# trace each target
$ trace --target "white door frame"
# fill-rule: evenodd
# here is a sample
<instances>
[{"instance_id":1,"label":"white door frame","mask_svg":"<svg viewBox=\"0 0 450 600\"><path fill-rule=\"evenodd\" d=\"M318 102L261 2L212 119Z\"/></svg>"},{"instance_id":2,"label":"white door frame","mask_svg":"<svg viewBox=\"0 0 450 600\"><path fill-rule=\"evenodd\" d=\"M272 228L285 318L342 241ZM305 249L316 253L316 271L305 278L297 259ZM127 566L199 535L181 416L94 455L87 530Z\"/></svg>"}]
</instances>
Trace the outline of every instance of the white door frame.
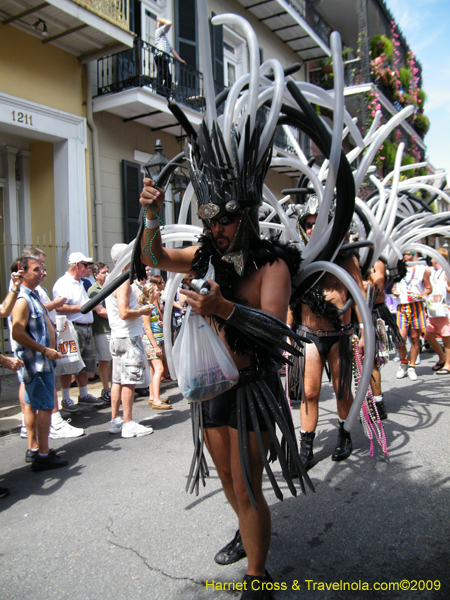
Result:
<instances>
[{"instance_id":1,"label":"white door frame","mask_svg":"<svg viewBox=\"0 0 450 600\"><path fill-rule=\"evenodd\" d=\"M55 245L64 247L68 242L68 248L65 254L57 253L57 273L65 273L69 254L74 251L80 251L88 256L89 248L86 177L86 155L87 141L86 118L0 92L0 130L7 134L53 143L54 153L54 201L55 221L53 225ZM13 216L19 209L18 203L23 207L29 205L30 199L29 185L26 185L18 198L15 192L15 178L11 168L5 175L6 180L3 192L3 203L8 205L9 212ZM20 238L16 220L8 224L5 219L5 232L13 244L18 243ZM25 230L31 227L31 218L29 210L25 217L29 221L21 227ZM11 180L14 176L14 186Z\"/></svg>"}]
</instances>

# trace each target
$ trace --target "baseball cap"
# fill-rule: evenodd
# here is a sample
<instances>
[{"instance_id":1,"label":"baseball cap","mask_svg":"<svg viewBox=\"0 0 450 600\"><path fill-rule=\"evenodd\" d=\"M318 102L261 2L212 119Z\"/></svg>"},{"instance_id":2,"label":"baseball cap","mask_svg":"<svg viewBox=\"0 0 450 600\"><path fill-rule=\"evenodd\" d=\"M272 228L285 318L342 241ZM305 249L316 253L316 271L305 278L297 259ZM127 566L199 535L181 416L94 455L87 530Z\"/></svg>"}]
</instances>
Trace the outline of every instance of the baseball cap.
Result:
<instances>
[{"instance_id":1,"label":"baseball cap","mask_svg":"<svg viewBox=\"0 0 450 600\"><path fill-rule=\"evenodd\" d=\"M81 252L75 252L70 254L68 261L68 265L72 265L74 264L83 262L88 263L93 263L93 259L91 257L87 257Z\"/></svg>"}]
</instances>

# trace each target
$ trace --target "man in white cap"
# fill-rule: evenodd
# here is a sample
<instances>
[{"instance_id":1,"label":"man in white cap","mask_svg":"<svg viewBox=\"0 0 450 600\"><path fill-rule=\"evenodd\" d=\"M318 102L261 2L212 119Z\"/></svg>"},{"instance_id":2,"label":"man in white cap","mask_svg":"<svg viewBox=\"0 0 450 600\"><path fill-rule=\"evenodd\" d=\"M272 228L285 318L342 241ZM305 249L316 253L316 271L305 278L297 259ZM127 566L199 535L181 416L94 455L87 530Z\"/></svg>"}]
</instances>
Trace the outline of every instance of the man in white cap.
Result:
<instances>
[{"instance_id":1,"label":"man in white cap","mask_svg":"<svg viewBox=\"0 0 450 600\"><path fill-rule=\"evenodd\" d=\"M83 406L99 406L104 402L88 393L87 388L88 373L96 371L96 356L92 328L93 317L92 312L81 314L81 308L89 299L82 280L87 274L88 266L93 262L92 258L86 256L81 252L75 252L69 255L67 272L55 282L53 289L53 297L67 297L66 303L57 309L57 313L65 315L73 324L77 333L79 349L85 365L84 369L75 376L79 389L78 405ZM60 378L62 395L62 407L69 412L76 412L77 407L70 397L71 374L62 374Z\"/></svg>"}]
</instances>

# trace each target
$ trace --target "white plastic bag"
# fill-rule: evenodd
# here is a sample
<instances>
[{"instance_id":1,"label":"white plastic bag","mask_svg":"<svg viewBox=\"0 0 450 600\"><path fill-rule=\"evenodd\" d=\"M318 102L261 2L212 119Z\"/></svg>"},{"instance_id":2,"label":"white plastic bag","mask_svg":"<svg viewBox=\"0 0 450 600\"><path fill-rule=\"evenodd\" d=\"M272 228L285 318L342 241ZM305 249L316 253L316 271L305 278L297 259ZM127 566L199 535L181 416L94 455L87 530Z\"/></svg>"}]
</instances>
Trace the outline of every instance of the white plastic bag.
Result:
<instances>
[{"instance_id":1,"label":"white plastic bag","mask_svg":"<svg viewBox=\"0 0 450 600\"><path fill-rule=\"evenodd\" d=\"M203 317L190 311L192 307L188 307L182 326L173 348L173 360L178 382L179 389L184 397L190 400L201 401L208 400L226 391L235 385L239 379L239 372L226 346Z\"/></svg>"},{"instance_id":2,"label":"white plastic bag","mask_svg":"<svg viewBox=\"0 0 450 600\"><path fill-rule=\"evenodd\" d=\"M85 364L81 357L78 342L78 337L74 326L70 320L66 320L67 326L65 330L58 334L57 341L57 349L63 357L56 361L56 367L55 371L57 376L64 374L79 374L85 366Z\"/></svg>"}]
</instances>

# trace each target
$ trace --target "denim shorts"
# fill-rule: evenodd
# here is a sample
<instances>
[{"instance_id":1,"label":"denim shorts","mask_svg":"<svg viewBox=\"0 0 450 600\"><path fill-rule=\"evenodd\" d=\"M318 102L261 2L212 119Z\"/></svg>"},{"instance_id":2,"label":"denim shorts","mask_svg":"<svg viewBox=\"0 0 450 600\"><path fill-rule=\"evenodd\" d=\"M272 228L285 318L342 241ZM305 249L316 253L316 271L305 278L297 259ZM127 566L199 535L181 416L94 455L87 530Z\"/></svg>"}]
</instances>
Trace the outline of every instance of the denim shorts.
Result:
<instances>
[{"instance_id":1,"label":"denim shorts","mask_svg":"<svg viewBox=\"0 0 450 600\"><path fill-rule=\"evenodd\" d=\"M25 383L25 402L30 405L33 410L53 410L55 406L55 375L53 371L49 372L37 372L29 383Z\"/></svg>"}]
</instances>

